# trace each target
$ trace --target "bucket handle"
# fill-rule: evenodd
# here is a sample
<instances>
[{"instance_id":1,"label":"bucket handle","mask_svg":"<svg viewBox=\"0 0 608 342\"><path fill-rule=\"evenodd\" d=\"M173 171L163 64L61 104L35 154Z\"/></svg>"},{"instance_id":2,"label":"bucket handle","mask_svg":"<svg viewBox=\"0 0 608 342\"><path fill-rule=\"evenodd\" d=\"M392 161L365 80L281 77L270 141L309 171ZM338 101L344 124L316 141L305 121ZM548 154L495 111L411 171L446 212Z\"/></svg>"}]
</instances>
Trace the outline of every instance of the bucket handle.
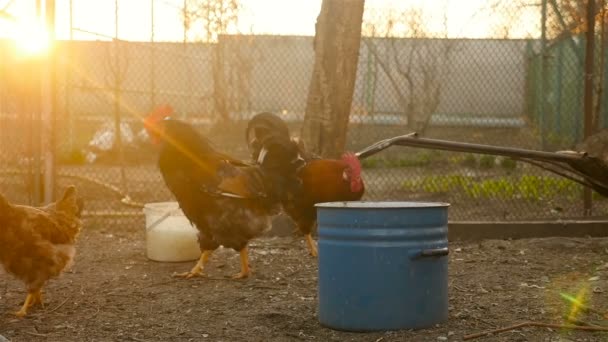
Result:
<instances>
[{"instance_id":1,"label":"bucket handle","mask_svg":"<svg viewBox=\"0 0 608 342\"><path fill-rule=\"evenodd\" d=\"M151 231L153 229L165 220L174 213L178 211L180 209L178 208L176 209L172 209L167 211L159 218L148 226L146 228L147 231Z\"/></svg>"},{"instance_id":2,"label":"bucket handle","mask_svg":"<svg viewBox=\"0 0 608 342\"><path fill-rule=\"evenodd\" d=\"M425 249L413 254L411 258L413 259L433 257L440 257L449 255L449 251L448 247L440 247L442 248L426 249Z\"/></svg>"}]
</instances>

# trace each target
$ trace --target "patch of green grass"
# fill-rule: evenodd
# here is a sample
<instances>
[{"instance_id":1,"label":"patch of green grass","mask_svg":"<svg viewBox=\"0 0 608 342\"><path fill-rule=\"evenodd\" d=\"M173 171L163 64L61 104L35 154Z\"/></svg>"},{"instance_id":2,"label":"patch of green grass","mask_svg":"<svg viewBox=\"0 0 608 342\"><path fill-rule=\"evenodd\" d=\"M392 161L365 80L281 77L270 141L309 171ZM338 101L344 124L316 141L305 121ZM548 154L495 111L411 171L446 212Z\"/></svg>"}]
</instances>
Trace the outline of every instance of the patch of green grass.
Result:
<instances>
[{"instance_id":1,"label":"patch of green grass","mask_svg":"<svg viewBox=\"0 0 608 342\"><path fill-rule=\"evenodd\" d=\"M477 166L477 160L474 154L473 154L467 153L469 154L465 154L465 155L461 162L463 166L468 167L472 167L472 168Z\"/></svg>"},{"instance_id":2,"label":"patch of green grass","mask_svg":"<svg viewBox=\"0 0 608 342\"><path fill-rule=\"evenodd\" d=\"M495 156L491 155L482 155L479 159L479 168L482 169L490 169L494 167L495 165Z\"/></svg>"},{"instance_id":3,"label":"patch of green grass","mask_svg":"<svg viewBox=\"0 0 608 342\"><path fill-rule=\"evenodd\" d=\"M486 198L541 200L559 195L575 198L580 197L582 190L582 186L570 180L563 178L529 175L525 175L516 178L508 177L500 177L481 181L477 181L473 178L459 175L449 175L445 176L428 176L417 182L409 180L401 184L403 188L410 191L421 191L433 193L460 192L471 198L479 199Z\"/></svg>"},{"instance_id":4,"label":"patch of green grass","mask_svg":"<svg viewBox=\"0 0 608 342\"><path fill-rule=\"evenodd\" d=\"M502 158L499 164L502 168L508 171L512 171L516 169L517 165L517 163L514 159L510 158Z\"/></svg>"},{"instance_id":5,"label":"patch of green grass","mask_svg":"<svg viewBox=\"0 0 608 342\"><path fill-rule=\"evenodd\" d=\"M465 156L464 155L459 153L449 157L448 160L449 163L452 164L458 165L462 164L465 158Z\"/></svg>"},{"instance_id":6,"label":"patch of green grass","mask_svg":"<svg viewBox=\"0 0 608 342\"><path fill-rule=\"evenodd\" d=\"M378 158L374 158L364 159L362 162L362 167L370 169L384 167L420 167L427 166L435 161L441 160L444 156L438 151L424 151L418 153L410 154L397 158L384 159Z\"/></svg>"},{"instance_id":7,"label":"patch of green grass","mask_svg":"<svg viewBox=\"0 0 608 342\"><path fill-rule=\"evenodd\" d=\"M362 168L367 169L371 169L378 168L382 164L380 160L376 159L368 158L370 159L363 159L361 162Z\"/></svg>"}]
</instances>

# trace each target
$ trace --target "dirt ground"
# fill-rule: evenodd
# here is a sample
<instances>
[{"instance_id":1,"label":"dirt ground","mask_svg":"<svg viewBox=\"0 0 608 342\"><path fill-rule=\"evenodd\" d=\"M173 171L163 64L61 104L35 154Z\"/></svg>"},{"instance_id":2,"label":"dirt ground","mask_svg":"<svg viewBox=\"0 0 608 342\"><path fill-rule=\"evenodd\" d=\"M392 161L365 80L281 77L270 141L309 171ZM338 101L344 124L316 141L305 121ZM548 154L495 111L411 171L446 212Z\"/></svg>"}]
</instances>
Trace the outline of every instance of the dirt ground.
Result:
<instances>
[{"instance_id":1,"label":"dirt ground","mask_svg":"<svg viewBox=\"0 0 608 342\"><path fill-rule=\"evenodd\" d=\"M250 279L239 281L225 278L238 270L238 255L231 250L220 250L213 257L207 270L209 277L186 280L172 278L171 273L189 270L194 263L159 263L146 260L143 228L135 227L120 230L115 227L88 224L79 241L76 262L72 269L50 283L46 290L46 307L32 310L28 317L21 320L10 314L17 310L25 295L23 285L7 274L0 274L0 334L12 341L321 341L434 341L461 340L465 335L531 320L564 324L564 317L572 308L559 294L581 295L589 307L608 312L608 238L556 238L506 241L491 240L480 242L450 242L449 291L449 321L430 329L412 331L357 333L335 331L321 326L317 319L317 262L307 255L302 238L262 238L253 241L250 248L254 274ZM523 328L478 340L486 341L608 341L608 333L579 332L542 328ZM584 313L575 317L588 323L607 324L606 320L594 314Z\"/></svg>"}]
</instances>

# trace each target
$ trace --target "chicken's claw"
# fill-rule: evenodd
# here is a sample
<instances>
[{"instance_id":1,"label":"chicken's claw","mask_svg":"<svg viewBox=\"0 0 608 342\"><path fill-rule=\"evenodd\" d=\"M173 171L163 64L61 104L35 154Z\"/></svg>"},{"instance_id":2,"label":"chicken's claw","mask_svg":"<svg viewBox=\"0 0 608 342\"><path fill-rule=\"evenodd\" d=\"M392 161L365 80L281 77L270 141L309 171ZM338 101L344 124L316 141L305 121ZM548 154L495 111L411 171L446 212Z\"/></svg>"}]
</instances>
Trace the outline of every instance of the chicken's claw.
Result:
<instances>
[{"instance_id":1,"label":"chicken's claw","mask_svg":"<svg viewBox=\"0 0 608 342\"><path fill-rule=\"evenodd\" d=\"M233 276L232 275L232 279L244 279L249 277L251 273L251 269L249 266L248 254L248 250L247 247L245 247L239 251L240 257L240 259L241 271Z\"/></svg>"},{"instance_id":2,"label":"chicken's claw","mask_svg":"<svg viewBox=\"0 0 608 342\"><path fill-rule=\"evenodd\" d=\"M172 277L176 277L188 279L195 277L204 277L206 276L203 271L205 265L208 261L213 251L211 250L205 250L201 255L196 265L189 272L179 273L174 273Z\"/></svg>"},{"instance_id":3,"label":"chicken's claw","mask_svg":"<svg viewBox=\"0 0 608 342\"><path fill-rule=\"evenodd\" d=\"M24 317L27 313L27 309L33 305L35 303L37 294L36 293L28 292L28 294L20 310L15 313L16 316L20 318Z\"/></svg>"},{"instance_id":4,"label":"chicken's claw","mask_svg":"<svg viewBox=\"0 0 608 342\"><path fill-rule=\"evenodd\" d=\"M306 237L306 241L310 256L316 257L318 256L318 252L317 247L315 242L312 238L311 234L307 234Z\"/></svg>"},{"instance_id":5,"label":"chicken's claw","mask_svg":"<svg viewBox=\"0 0 608 342\"><path fill-rule=\"evenodd\" d=\"M33 298L31 304L30 302L30 307L31 307L37 304L41 304L40 305L44 310L43 296L41 292L42 291L38 291L33 294Z\"/></svg>"},{"instance_id":6,"label":"chicken's claw","mask_svg":"<svg viewBox=\"0 0 608 342\"><path fill-rule=\"evenodd\" d=\"M249 277L251 273L250 269L245 270L247 271L242 271L236 274L231 277L233 279L245 279Z\"/></svg>"}]
</instances>

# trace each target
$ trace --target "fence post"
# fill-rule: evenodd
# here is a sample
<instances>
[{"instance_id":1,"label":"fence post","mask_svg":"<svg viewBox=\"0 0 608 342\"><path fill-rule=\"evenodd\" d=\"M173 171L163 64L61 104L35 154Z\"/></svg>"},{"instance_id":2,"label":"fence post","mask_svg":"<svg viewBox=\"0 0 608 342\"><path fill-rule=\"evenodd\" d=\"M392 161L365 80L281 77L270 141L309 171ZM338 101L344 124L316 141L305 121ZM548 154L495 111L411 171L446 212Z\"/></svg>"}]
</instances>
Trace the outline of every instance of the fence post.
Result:
<instances>
[{"instance_id":1,"label":"fence post","mask_svg":"<svg viewBox=\"0 0 608 342\"><path fill-rule=\"evenodd\" d=\"M151 35L150 39L151 41L150 54L151 52L150 69L151 69L150 74L151 105L149 109L151 110L156 107L156 68L155 33L155 8L154 4L155 0L150 0L151 12Z\"/></svg>"},{"instance_id":2,"label":"fence post","mask_svg":"<svg viewBox=\"0 0 608 342\"><path fill-rule=\"evenodd\" d=\"M47 28L50 42L46 58L46 68L44 68L42 81L43 93L42 99L44 104L42 107L43 114L42 119L45 124L41 123L42 131L40 132L42 137L44 154L43 203L48 204L54 200L56 170L56 155L57 151L56 146L56 101L55 97L56 93L55 88L56 83L55 36L55 0L46 0L45 11Z\"/></svg>"},{"instance_id":3,"label":"fence post","mask_svg":"<svg viewBox=\"0 0 608 342\"><path fill-rule=\"evenodd\" d=\"M608 128L608 76L604 70L608 70L608 49L602 47L601 52L603 55L603 62L602 60L604 71L601 75L603 84L602 89L602 98L598 100L602 105L600 112L602 113L603 121L601 128ZM605 37L600 38L605 42Z\"/></svg>"},{"instance_id":4,"label":"fence post","mask_svg":"<svg viewBox=\"0 0 608 342\"><path fill-rule=\"evenodd\" d=\"M541 141L541 146L544 150L546 146L546 140L545 136L546 132L545 125L546 118L545 113L546 106L545 105L546 100L547 74L546 51L546 44L547 36L546 38L547 4L547 0L542 0L541 11L541 47L539 64L540 76L539 84L540 84L538 95L539 103L539 122Z\"/></svg>"},{"instance_id":5,"label":"fence post","mask_svg":"<svg viewBox=\"0 0 608 342\"><path fill-rule=\"evenodd\" d=\"M114 60L114 82L113 86L114 114L114 126L115 130L114 139L115 137L113 148L117 154L120 167L121 186L123 191L127 192L127 188L124 153L123 147L122 136L121 98L121 94L123 82L123 77L120 56L122 52L122 43L119 39L119 0L115 0L115 35L113 43L115 51Z\"/></svg>"},{"instance_id":6,"label":"fence post","mask_svg":"<svg viewBox=\"0 0 608 342\"><path fill-rule=\"evenodd\" d=\"M596 129L595 126L596 123L593 117L593 84L595 36L595 0L587 0L587 25L585 55L584 99L584 138L586 139L594 133ZM590 189L586 187L584 190L583 196L584 212L585 216L590 216L592 211L592 193Z\"/></svg>"},{"instance_id":7,"label":"fence post","mask_svg":"<svg viewBox=\"0 0 608 342\"><path fill-rule=\"evenodd\" d=\"M560 136L563 134L562 129L562 96L563 70L564 64L563 66L564 43L560 42L558 47L558 56L556 65L557 71L557 78L556 82L557 90L556 107L556 112L554 116L556 120L556 133Z\"/></svg>"},{"instance_id":8,"label":"fence post","mask_svg":"<svg viewBox=\"0 0 608 342\"><path fill-rule=\"evenodd\" d=\"M67 135L68 152L72 154L75 149L74 134L74 121L73 114L71 110L71 90L73 61L73 50L75 46L73 36L74 29L73 24L73 0L69 0L69 40L65 44L65 48L63 57L66 66L65 69L64 102L64 120L67 125Z\"/></svg>"},{"instance_id":9,"label":"fence post","mask_svg":"<svg viewBox=\"0 0 608 342\"><path fill-rule=\"evenodd\" d=\"M30 205L39 206L43 200L42 187L42 166L41 162L42 146L43 141L41 136L42 130L43 90L43 77L45 73L44 65L44 59L40 56L36 56L34 64L35 66L33 73L35 76L30 79L31 85L31 91L35 96L33 109L30 113L31 155L30 173L33 199ZM36 0L36 19L39 24L43 21L42 13L42 5L41 0Z\"/></svg>"}]
</instances>

